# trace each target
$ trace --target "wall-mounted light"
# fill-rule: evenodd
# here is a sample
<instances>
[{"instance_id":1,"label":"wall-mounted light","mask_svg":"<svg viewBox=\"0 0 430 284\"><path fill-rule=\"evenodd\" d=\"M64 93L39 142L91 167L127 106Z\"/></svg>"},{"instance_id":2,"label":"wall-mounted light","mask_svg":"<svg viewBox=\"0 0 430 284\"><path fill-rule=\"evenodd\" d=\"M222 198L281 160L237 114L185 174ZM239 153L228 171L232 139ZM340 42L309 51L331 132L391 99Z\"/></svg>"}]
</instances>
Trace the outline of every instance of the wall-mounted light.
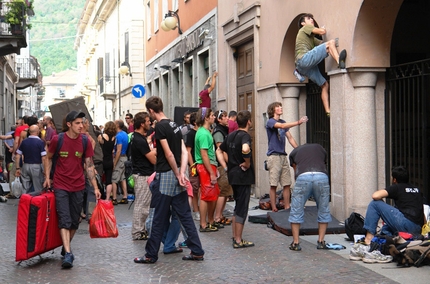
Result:
<instances>
[{"instance_id":1,"label":"wall-mounted light","mask_svg":"<svg viewBox=\"0 0 430 284\"><path fill-rule=\"evenodd\" d=\"M129 63L127 62L123 62L120 67L118 71L120 75L130 75L128 76L132 77L131 68Z\"/></svg>"},{"instance_id":2,"label":"wall-mounted light","mask_svg":"<svg viewBox=\"0 0 430 284\"><path fill-rule=\"evenodd\" d=\"M165 14L165 17L163 21L162 21L160 25L161 27L164 31L168 31L176 29L176 26L178 29L178 33L182 35L182 31L180 27L180 21L179 16L176 12L172 11L169 10L167 14Z\"/></svg>"}]
</instances>

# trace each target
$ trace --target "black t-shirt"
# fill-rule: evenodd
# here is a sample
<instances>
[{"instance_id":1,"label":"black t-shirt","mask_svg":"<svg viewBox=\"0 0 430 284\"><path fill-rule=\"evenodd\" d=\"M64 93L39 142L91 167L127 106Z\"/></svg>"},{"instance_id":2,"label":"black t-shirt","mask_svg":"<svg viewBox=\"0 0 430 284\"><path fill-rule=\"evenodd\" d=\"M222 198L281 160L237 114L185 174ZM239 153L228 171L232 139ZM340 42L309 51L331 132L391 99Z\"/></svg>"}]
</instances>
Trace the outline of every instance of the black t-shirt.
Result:
<instances>
[{"instance_id":1,"label":"black t-shirt","mask_svg":"<svg viewBox=\"0 0 430 284\"><path fill-rule=\"evenodd\" d=\"M255 177L253 161L251 156L251 165L249 169L245 171L242 170L239 165L245 161L242 155L242 144L248 144L251 148L251 136L246 131L240 130L236 130L228 135L226 139L222 143L220 146L221 150L227 153L228 157L228 179L230 185L250 185L255 183Z\"/></svg>"},{"instance_id":2,"label":"black t-shirt","mask_svg":"<svg viewBox=\"0 0 430 284\"><path fill-rule=\"evenodd\" d=\"M421 191L417 188L409 184L394 184L385 189L388 193L388 198L394 199L396 208L403 213L406 218L415 223L421 226L424 224L423 211L423 203L424 199Z\"/></svg>"},{"instance_id":3,"label":"black t-shirt","mask_svg":"<svg viewBox=\"0 0 430 284\"><path fill-rule=\"evenodd\" d=\"M179 168L181 161L181 154L182 138L182 134L180 128L174 122L169 119L163 119L156 124L155 129L155 135L157 151L157 155L156 172L166 172L172 170L166 158L164 151L160 142L161 139L166 139L171 150L174 156L177 165Z\"/></svg>"},{"instance_id":4,"label":"black t-shirt","mask_svg":"<svg viewBox=\"0 0 430 284\"><path fill-rule=\"evenodd\" d=\"M190 147L191 149L191 154L194 161L195 161L195 142L196 130L194 129L190 129L185 135L186 139L184 139L185 145L186 147Z\"/></svg>"},{"instance_id":5,"label":"black t-shirt","mask_svg":"<svg viewBox=\"0 0 430 284\"><path fill-rule=\"evenodd\" d=\"M321 145L317 144L304 144L296 148L291 152L289 157L290 161L290 165L296 164L295 178L297 179L298 176L306 172L319 172L327 174L326 161L327 157L327 153L325 149Z\"/></svg>"},{"instance_id":6,"label":"black t-shirt","mask_svg":"<svg viewBox=\"0 0 430 284\"><path fill-rule=\"evenodd\" d=\"M147 141L146 137L137 132L133 132L133 139L131 145L131 153L133 168L133 174L139 174L145 176L150 176L154 171L154 165L149 161L145 155L151 151Z\"/></svg>"}]
</instances>

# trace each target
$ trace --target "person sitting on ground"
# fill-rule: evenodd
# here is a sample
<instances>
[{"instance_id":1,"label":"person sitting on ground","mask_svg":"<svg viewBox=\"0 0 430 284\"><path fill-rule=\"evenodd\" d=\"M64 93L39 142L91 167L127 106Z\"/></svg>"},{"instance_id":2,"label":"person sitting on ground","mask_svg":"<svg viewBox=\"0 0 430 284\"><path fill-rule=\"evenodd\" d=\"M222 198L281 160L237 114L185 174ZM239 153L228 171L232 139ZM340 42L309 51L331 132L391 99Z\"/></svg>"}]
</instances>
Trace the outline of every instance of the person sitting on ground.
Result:
<instances>
[{"instance_id":1,"label":"person sitting on ground","mask_svg":"<svg viewBox=\"0 0 430 284\"><path fill-rule=\"evenodd\" d=\"M389 262L393 258L382 255L377 251L369 252L371 242L376 233L380 218L384 223L380 231L381 235L394 236L401 232L407 232L417 236L421 234L422 225L426 222L423 207L424 199L423 194L420 190L409 183L409 174L407 170L404 166L397 166L392 169L392 185L384 189L378 190L372 194L372 200L369 204L367 209L363 228L367 231L364 239L364 243L358 243L353 246L350 251L350 260L362 260L369 263L380 262ZM389 198L395 201L395 207L384 202L382 198Z\"/></svg>"},{"instance_id":2,"label":"person sitting on ground","mask_svg":"<svg viewBox=\"0 0 430 284\"><path fill-rule=\"evenodd\" d=\"M409 183L409 174L405 167L401 166L397 166L392 169L392 185L385 189L378 190L372 194L372 200L368 206L365 218L364 227L367 231L364 243L369 245L376 232L380 217L385 222L381 229L381 234L393 236L401 232L408 232L414 235L420 235L422 226L424 223L424 216L423 205L424 199L422 191ZM382 198L388 198L393 199L395 203L395 207L383 202Z\"/></svg>"},{"instance_id":3,"label":"person sitting on ground","mask_svg":"<svg viewBox=\"0 0 430 284\"><path fill-rule=\"evenodd\" d=\"M321 97L327 116L330 116L329 97L329 86L327 81L319 71L318 64L330 54L337 63L341 69L345 69L346 50L342 50L339 54L336 48L336 43L334 39L324 43L323 41L315 37L318 35L323 35L327 33L325 27L319 28L314 19L313 14L306 13L301 16L298 23L299 29L296 39L295 48L295 58L296 70L301 74L306 76L322 88L321 93Z\"/></svg>"}]
</instances>

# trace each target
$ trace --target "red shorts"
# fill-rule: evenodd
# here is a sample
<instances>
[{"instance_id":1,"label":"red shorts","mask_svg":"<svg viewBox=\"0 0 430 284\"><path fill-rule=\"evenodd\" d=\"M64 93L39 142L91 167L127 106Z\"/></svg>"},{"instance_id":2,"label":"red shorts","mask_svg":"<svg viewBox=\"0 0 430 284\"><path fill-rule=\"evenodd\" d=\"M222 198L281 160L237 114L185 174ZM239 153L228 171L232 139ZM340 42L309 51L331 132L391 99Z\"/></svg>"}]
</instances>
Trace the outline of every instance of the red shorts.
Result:
<instances>
[{"instance_id":1,"label":"red shorts","mask_svg":"<svg viewBox=\"0 0 430 284\"><path fill-rule=\"evenodd\" d=\"M211 182L210 175L203 164L198 164L197 167L197 171L199 176L200 182L200 187L201 195L200 199L204 201L215 201L217 200L220 193L220 191L219 187L217 183L213 184ZM217 171L217 167L213 165L210 166L215 174Z\"/></svg>"}]
</instances>

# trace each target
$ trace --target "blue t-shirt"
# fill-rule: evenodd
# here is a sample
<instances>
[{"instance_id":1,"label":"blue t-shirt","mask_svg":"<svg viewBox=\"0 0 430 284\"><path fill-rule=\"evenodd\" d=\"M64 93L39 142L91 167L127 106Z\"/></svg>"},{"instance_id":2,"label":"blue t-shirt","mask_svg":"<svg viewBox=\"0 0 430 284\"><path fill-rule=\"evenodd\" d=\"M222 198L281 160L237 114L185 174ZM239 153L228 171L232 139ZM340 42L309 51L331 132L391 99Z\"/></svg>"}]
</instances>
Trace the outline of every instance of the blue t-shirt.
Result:
<instances>
[{"instance_id":1,"label":"blue t-shirt","mask_svg":"<svg viewBox=\"0 0 430 284\"><path fill-rule=\"evenodd\" d=\"M289 131L289 128L285 129L280 128L276 128L273 126L277 123L285 123L285 121L281 119L277 120L273 119L275 118L271 118L267 121L266 125L266 129L268 140L268 147L267 156L269 156L275 153L276 154L287 155L286 151L285 153L286 132Z\"/></svg>"},{"instance_id":2,"label":"blue t-shirt","mask_svg":"<svg viewBox=\"0 0 430 284\"><path fill-rule=\"evenodd\" d=\"M128 152L127 151L129 138L126 132L122 131L121 131L117 133L116 138L116 143L115 152L116 154L117 145L122 145L121 153L119 154L124 155Z\"/></svg>"},{"instance_id":3,"label":"blue t-shirt","mask_svg":"<svg viewBox=\"0 0 430 284\"><path fill-rule=\"evenodd\" d=\"M23 140L18 150L17 149L17 153L24 156L24 163L29 164L41 164L42 162L42 156L46 156L46 152L44 143L39 137L35 136L29 136L28 138Z\"/></svg>"}]
</instances>

